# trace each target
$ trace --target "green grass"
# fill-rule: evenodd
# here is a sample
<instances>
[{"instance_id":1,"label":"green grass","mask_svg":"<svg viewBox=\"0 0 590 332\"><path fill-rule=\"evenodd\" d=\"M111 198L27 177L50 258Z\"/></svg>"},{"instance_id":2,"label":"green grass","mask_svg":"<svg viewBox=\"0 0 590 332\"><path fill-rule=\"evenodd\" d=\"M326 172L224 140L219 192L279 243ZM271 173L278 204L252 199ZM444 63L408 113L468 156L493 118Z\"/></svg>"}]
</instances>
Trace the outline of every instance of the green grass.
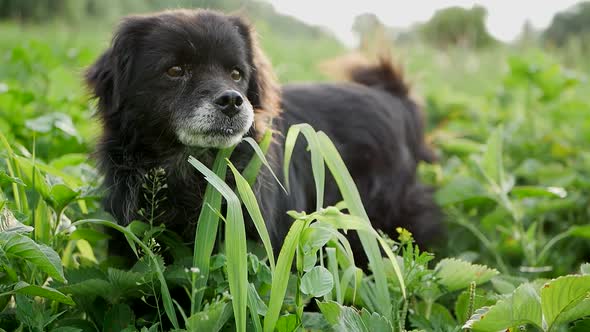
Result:
<instances>
[{"instance_id":1,"label":"green grass","mask_svg":"<svg viewBox=\"0 0 590 332\"><path fill-rule=\"evenodd\" d=\"M294 222L282 248L273 248L250 185L259 169L266 166L264 158L254 159L242 173L227 160L231 150L221 150L214 165L204 165L195 159L189 160L209 181L193 249L179 244L171 234L148 218L125 227L115 225L100 207L99 177L90 155L100 128L91 115L94 109L81 82L82 72L108 44L113 24L105 22L75 29L58 23L41 26L21 26L1 22L0 53L0 210L0 329L7 331L161 331L166 326L193 331L292 331L296 330L375 331L421 330L426 331L496 331L523 326L534 331L587 331L590 323L589 281L590 225L590 105L583 62L572 62L571 57L535 48L499 47L476 52L465 49L437 50L424 45L406 45L394 50L422 99L428 121L428 136L441 158L437 165L420 165L420 177L437 188L436 199L446 212L447 240L428 252L414 244L410 233L400 228L398 239L383 238L370 225L356 188L329 137L307 125L294 126L287 134L285 165L297 157L291 151L299 133L309 146L316 191L323 194L326 171L334 176L344 199L336 206L326 207L319 193L316 211L289 211ZM326 80L317 65L347 52L338 43L326 36L286 36L273 33L272 27L257 22L264 50L268 53L282 82ZM122 269L119 263L106 256L106 226L124 232L139 258L131 269ZM357 268L343 230L358 232L373 270L367 273ZM263 245L245 240L244 212L251 216ZM133 304L144 300L152 310L140 318ZM156 193L164 175L156 173L147 178ZM223 182L228 167L238 187L232 188ZM166 250L173 259L165 264L161 251ZM266 144L258 148L249 141L261 156ZM568 58L568 69L560 61ZM221 210L222 199L229 207Z\"/></svg>"}]
</instances>

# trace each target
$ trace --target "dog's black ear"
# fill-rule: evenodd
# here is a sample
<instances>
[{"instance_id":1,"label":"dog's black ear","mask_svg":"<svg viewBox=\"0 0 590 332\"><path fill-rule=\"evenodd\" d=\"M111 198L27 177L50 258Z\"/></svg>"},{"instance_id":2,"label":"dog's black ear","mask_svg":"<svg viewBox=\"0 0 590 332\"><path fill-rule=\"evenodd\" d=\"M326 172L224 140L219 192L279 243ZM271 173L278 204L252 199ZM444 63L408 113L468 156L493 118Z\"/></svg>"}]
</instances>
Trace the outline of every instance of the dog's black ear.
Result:
<instances>
[{"instance_id":1,"label":"dog's black ear","mask_svg":"<svg viewBox=\"0 0 590 332\"><path fill-rule=\"evenodd\" d=\"M94 96L98 98L100 111L106 113L116 112L124 102L122 99L130 83L134 56L136 51L137 41L140 36L146 33L151 22L149 17L127 17L121 23L113 39L111 47L100 56L96 62L87 69L85 76L86 83Z\"/></svg>"},{"instance_id":2,"label":"dog's black ear","mask_svg":"<svg viewBox=\"0 0 590 332\"><path fill-rule=\"evenodd\" d=\"M271 120L281 112L280 105L280 87L269 60L260 47L258 41L256 33L252 26L244 19L240 17L234 16L230 18L244 39L247 45L250 64L252 68L252 75L250 79L247 95L248 99L253 106L255 111L255 131L257 136L264 134Z\"/></svg>"}]
</instances>

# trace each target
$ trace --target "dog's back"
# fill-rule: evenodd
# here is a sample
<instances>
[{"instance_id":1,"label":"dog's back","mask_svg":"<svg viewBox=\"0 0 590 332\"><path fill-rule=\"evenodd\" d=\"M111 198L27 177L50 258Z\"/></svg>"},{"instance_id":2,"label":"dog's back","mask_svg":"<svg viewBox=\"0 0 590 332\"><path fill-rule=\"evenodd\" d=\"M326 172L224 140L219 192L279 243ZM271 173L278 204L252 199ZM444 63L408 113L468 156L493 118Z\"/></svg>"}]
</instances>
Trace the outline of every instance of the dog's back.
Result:
<instances>
[{"instance_id":1,"label":"dog's back","mask_svg":"<svg viewBox=\"0 0 590 332\"><path fill-rule=\"evenodd\" d=\"M322 130L334 141L357 186L373 225L394 237L396 227L401 226L411 230L419 242L426 243L440 233L440 214L432 196L432 190L418 183L416 172L417 164L421 161L433 162L435 156L424 141L423 120L419 108L409 95L409 89L402 76L389 62L383 61L376 65L364 65L353 67L350 71L351 83L308 84L287 85L283 89L283 115L277 126L285 133L289 126L298 123L309 123L317 130ZM310 168L309 153L305 151L306 144L301 140L296 146L290 178L290 183L296 183L289 198L290 209L309 210L315 209L314 183ZM329 176L326 186L326 204L335 204L341 199L335 183Z\"/></svg>"}]
</instances>

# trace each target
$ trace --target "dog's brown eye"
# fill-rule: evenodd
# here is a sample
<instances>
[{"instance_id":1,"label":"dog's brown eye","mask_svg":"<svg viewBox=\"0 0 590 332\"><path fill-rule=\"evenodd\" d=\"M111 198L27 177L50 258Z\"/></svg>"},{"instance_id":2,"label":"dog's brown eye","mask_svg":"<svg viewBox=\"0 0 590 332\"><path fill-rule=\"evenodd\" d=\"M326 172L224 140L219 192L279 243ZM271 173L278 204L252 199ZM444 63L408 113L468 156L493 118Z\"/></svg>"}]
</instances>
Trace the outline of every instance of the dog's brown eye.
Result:
<instances>
[{"instance_id":1,"label":"dog's brown eye","mask_svg":"<svg viewBox=\"0 0 590 332\"><path fill-rule=\"evenodd\" d=\"M185 72L185 70L180 66L173 66L169 68L166 73L171 77L179 77L184 76Z\"/></svg>"},{"instance_id":2,"label":"dog's brown eye","mask_svg":"<svg viewBox=\"0 0 590 332\"><path fill-rule=\"evenodd\" d=\"M235 69L234 68L230 74L230 75L232 79L233 80L237 82L241 80L241 74L239 70Z\"/></svg>"}]
</instances>

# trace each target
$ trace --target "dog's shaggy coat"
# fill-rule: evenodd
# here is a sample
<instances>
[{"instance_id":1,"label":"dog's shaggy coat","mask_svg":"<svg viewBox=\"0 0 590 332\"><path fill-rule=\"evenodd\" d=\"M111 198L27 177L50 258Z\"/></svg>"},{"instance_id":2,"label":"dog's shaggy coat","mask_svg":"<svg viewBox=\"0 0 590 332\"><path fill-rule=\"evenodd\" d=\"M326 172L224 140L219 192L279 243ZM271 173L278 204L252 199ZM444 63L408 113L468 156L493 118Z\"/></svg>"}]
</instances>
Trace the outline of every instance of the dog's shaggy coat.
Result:
<instances>
[{"instance_id":1,"label":"dog's shaggy coat","mask_svg":"<svg viewBox=\"0 0 590 332\"><path fill-rule=\"evenodd\" d=\"M297 123L309 123L317 130L322 130L334 141L356 184L373 225L394 237L396 226L407 227L420 243L436 237L439 231L439 211L433 201L431 190L417 182L416 167L420 161L433 161L433 154L424 142L422 118L418 106L408 95L408 88L398 71L387 61L371 66L357 66L350 71L351 83L325 84L278 85L269 62L261 51L252 28L240 18L203 10L196 11L178 10L143 16L128 17L121 24L110 47L86 73L87 84L98 100L98 114L104 129L96 152L107 193L103 205L122 225L139 218L138 211L147 204L142 187L146 173L158 168L165 169L167 186L158 221L192 241L206 183L200 174L185 161L191 153L210 166L218 148L233 144L243 136L261 137L270 122L276 134L268 155L276 173L281 175L284 135L290 126ZM310 211L315 208L315 192L309 153L301 139L296 145L290 173L290 193L285 195L263 167L254 188L275 247L279 248L292 222L286 210ZM220 111L218 99L226 91L236 91L239 99L235 104L237 115L229 117ZM233 154L232 160L240 169L252 157L252 149L240 143ZM335 204L341 199L334 180L327 177L325 204ZM363 257L359 242L353 238L353 246L358 256Z\"/></svg>"}]
</instances>

